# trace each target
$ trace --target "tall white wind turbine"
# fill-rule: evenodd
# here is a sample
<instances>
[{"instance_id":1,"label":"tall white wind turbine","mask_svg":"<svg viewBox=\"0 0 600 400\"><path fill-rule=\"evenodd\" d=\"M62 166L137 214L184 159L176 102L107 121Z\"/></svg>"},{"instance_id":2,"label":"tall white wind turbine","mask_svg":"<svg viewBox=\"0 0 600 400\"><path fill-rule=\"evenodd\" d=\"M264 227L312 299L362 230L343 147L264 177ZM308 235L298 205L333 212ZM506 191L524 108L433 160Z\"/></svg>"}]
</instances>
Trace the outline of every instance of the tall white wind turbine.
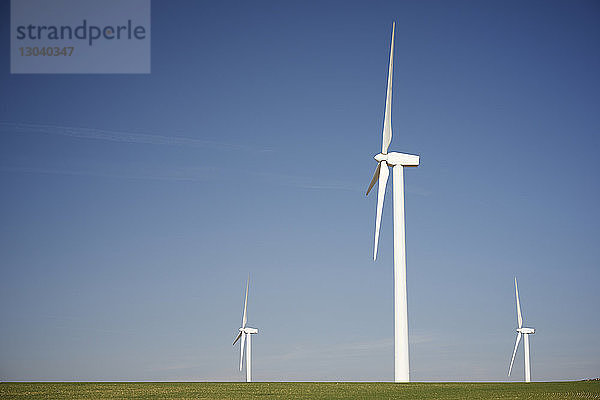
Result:
<instances>
[{"instance_id":1,"label":"tall white wind turbine","mask_svg":"<svg viewBox=\"0 0 600 400\"><path fill-rule=\"evenodd\" d=\"M525 382L530 382L530 362L529 339L529 335L535 333L535 329L531 328L523 327L523 322L521 312L517 282L516 276L515 279L516 304L517 310L517 320L518 324L516 341L509 368L508 376L510 376L517 349L522 335L524 338L524 348L525 370Z\"/></svg>"},{"instance_id":2,"label":"tall white wind turbine","mask_svg":"<svg viewBox=\"0 0 600 400\"><path fill-rule=\"evenodd\" d=\"M395 24L394 22L392 32L387 87L387 93L383 129L382 152L373 157L379 164L366 192L367 196L375 183L379 180L374 250L373 257L376 261L382 212L386 186L389 175L388 165L392 167L393 182L394 260L394 302L395 324L395 382L409 382L408 330L406 280L404 191L403 172L404 167L415 167L419 165L419 156L409 154L392 152L388 153L388 148L392 138L391 115L393 63L394 37Z\"/></svg>"},{"instance_id":3,"label":"tall white wind turbine","mask_svg":"<svg viewBox=\"0 0 600 400\"><path fill-rule=\"evenodd\" d=\"M248 295L249 281L249 277L248 277L246 289L243 313L242 321L242 325L239 329L239 332L233 343L234 346L241 337L240 366L240 371L242 371L243 360L244 352L244 346L246 346L246 382L251 382L251 334L258 334L258 329L249 327L246 326L247 320L247 305Z\"/></svg>"}]
</instances>

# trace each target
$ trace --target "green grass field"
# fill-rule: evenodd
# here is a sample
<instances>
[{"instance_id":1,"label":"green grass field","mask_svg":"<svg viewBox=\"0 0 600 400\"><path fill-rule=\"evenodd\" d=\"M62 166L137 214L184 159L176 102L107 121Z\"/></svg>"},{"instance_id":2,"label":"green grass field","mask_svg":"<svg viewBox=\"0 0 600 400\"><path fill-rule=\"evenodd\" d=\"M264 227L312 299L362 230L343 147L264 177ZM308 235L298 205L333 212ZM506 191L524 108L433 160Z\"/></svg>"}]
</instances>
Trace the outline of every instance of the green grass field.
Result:
<instances>
[{"instance_id":1,"label":"green grass field","mask_svg":"<svg viewBox=\"0 0 600 400\"><path fill-rule=\"evenodd\" d=\"M600 381L589 381L587 382L520 383L416 383L404 384L382 383L200 383L0 383L0 399L187 399L351 399L515 399L600 399Z\"/></svg>"}]
</instances>

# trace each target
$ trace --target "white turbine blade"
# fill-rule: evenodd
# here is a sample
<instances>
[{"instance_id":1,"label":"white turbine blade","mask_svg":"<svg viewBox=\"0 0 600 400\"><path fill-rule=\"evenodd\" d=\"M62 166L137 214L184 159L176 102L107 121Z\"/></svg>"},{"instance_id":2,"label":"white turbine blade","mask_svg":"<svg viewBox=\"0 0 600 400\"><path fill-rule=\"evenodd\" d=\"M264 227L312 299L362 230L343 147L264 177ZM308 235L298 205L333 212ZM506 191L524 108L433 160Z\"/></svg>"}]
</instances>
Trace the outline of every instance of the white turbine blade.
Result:
<instances>
[{"instance_id":1,"label":"white turbine blade","mask_svg":"<svg viewBox=\"0 0 600 400\"><path fill-rule=\"evenodd\" d=\"M392 88L393 66L394 33L395 29L395 21L393 25L391 43L388 74L387 89L385 112L384 121L383 133L382 148L382 153L386 154L392 138L391 119Z\"/></svg>"},{"instance_id":2,"label":"white turbine blade","mask_svg":"<svg viewBox=\"0 0 600 400\"><path fill-rule=\"evenodd\" d=\"M372 188L379 178L381 164L378 164L376 170L370 183L366 192L367 197Z\"/></svg>"},{"instance_id":3,"label":"white turbine blade","mask_svg":"<svg viewBox=\"0 0 600 400\"><path fill-rule=\"evenodd\" d=\"M242 371L242 366L244 350L246 335L246 333L242 332L241 332L242 334L241 339L242 337L241 343L240 362L240 371Z\"/></svg>"},{"instance_id":4,"label":"white turbine blade","mask_svg":"<svg viewBox=\"0 0 600 400\"><path fill-rule=\"evenodd\" d=\"M245 298L243 315L242 324L242 328L245 328L247 321L247 307L248 293L249 281L249 277L248 277L246 289Z\"/></svg>"},{"instance_id":5,"label":"white turbine blade","mask_svg":"<svg viewBox=\"0 0 600 400\"><path fill-rule=\"evenodd\" d=\"M522 334L519 332L517 336L515 345L511 360L510 366L509 367L508 376L510 376L516 353L518 345L520 341Z\"/></svg>"},{"instance_id":6,"label":"white turbine blade","mask_svg":"<svg viewBox=\"0 0 600 400\"><path fill-rule=\"evenodd\" d=\"M236 343L240 338L242 334L241 330L235 339L233 343L234 346Z\"/></svg>"},{"instance_id":7,"label":"white turbine blade","mask_svg":"<svg viewBox=\"0 0 600 400\"><path fill-rule=\"evenodd\" d=\"M377 207L376 226L375 232L374 255L374 260L376 260L377 254L379 237L381 221L384 199L387 181L389 176L388 166L385 160L380 163L380 175L378 191Z\"/></svg>"},{"instance_id":8,"label":"white turbine blade","mask_svg":"<svg viewBox=\"0 0 600 400\"><path fill-rule=\"evenodd\" d=\"M518 290L516 276L515 278L515 282L516 298L517 310L518 328L522 328L522 318L520 304Z\"/></svg>"}]
</instances>

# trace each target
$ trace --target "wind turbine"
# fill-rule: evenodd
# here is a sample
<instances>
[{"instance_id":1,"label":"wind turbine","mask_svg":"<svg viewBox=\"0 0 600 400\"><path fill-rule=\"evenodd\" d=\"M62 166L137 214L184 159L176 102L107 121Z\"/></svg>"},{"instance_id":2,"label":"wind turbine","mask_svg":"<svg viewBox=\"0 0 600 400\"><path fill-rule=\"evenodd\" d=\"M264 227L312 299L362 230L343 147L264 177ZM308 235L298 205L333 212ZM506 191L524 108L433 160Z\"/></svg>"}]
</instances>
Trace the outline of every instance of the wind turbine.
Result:
<instances>
[{"instance_id":1,"label":"wind turbine","mask_svg":"<svg viewBox=\"0 0 600 400\"><path fill-rule=\"evenodd\" d=\"M249 327L246 326L247 320L247 304L248 296L249 280L249 276L248 278L246 288L245 298L244 305L242 321L242 325L239 329L239 332L233 343L234 346L241 336L240 368L240 371L242 371L243 360L244 350L244 345L246 345L246 382L251 382L251 334L258 334L258 329Z\"/></svg>"},{"instance_id":2,"label":"wind turbine","mask_svg":"<svg viewBox=\"0 0 600 400\"><path fill-rule=\"evenodd\" d=\"M524 336L524 348L525 370L525 382L530 382L530 363L529 340L529 335L535 333L535 329L533 328L522 327L522 318L519 299L519 296L516 276L515 279L516 302L517 312L517 320L518 324L516 341L510 365L509 367L508 376L510 376L513 364L518 346L522 335Z\"/></svg>"},{"instance_id":3,"label":"wind turbine","mask_svg":"<svg viewBox=\"0 0 600 400\"><path fill-rule=\"evenodd\" d=\"M403 173L404 167L415 167L419 165L419 156L415 155L387 151L392 138L391 117L393 58L395 22L392 30L387 87L387 92L383 130L382 151L374 157L379 164L366 192L367 196L375 183L379 180L377 206L374 252L373 257L376 261L383 204L387 182L389 175L388 165L392 167L393 183L394 259L394 302L395 324L395 382L409 382L408 330L406 282L404 190Z\"/></svg>"}]
</instances>

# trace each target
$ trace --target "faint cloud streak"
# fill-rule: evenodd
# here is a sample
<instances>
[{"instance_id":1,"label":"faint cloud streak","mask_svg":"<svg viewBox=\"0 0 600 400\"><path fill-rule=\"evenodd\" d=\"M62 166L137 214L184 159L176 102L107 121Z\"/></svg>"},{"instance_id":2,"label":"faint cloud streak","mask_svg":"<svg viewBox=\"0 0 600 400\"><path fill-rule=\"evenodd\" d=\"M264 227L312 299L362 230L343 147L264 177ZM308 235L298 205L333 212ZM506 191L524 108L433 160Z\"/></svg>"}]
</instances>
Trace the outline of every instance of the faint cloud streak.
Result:
<instances>
[{"instance_id":1,"label":"faint cloud streak","mask_svg":"<svg viewBox=\"0 0 600 400\"><path fill-rule=\"evenodd\" d=\"M41 174L75 176L84 176L106 178L165 181L192 182L196 182L209 180L215 174L216 169L211 167L197 168L187 170L185 169L163 174L143 174L121 173L100 172L85 170L73 170L65 169L43 168L19 167L12 167L0 166L0 171L4 172Z\"/></svg>"},{"instance_id":2,"label":"faint cloud streak","mask_svg":"<svg viewBox=\"0 0 600 400\"><path fill-rule=\"evenodd\" d=\"M0 128L17 133L35 133L64 136L83 139L99 140L132 144L166 145L171 146L206 147L224 150L231 150L261 152L269 152L271 149L239 144L202 140L191 138L143 133L136 133L132 132L68 126L9 122L0 122Z\"/></svg>"}]
</instances>

